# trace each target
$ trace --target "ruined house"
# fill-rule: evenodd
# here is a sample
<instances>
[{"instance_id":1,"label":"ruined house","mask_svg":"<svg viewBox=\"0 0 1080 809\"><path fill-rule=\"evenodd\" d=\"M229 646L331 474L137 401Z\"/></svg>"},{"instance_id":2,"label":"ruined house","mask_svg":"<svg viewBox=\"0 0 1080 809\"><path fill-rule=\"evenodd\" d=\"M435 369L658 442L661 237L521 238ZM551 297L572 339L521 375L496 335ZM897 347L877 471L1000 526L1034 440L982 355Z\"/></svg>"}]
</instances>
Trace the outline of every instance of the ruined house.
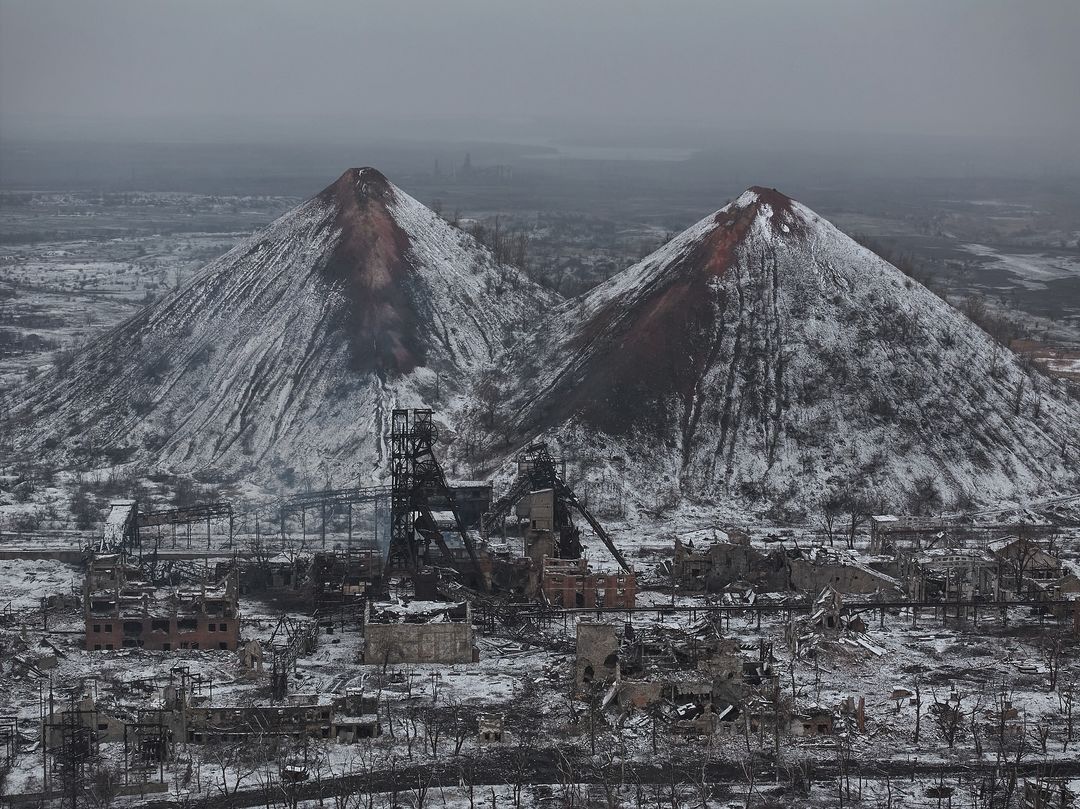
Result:
<instances>
[{"instance_id":1,"label":"ruined house","mask_svg":"<svg viewBox=\"0 0 1080 809\"><path fill-rule=\"evenodd\" d=\"M335 698L332 703L332 722L331 737L342 743L352 743L361 739L372 738L381 735L377 696L361 691L347 690L344 697Z\"/></svg>"},{"instance_id":2,"label":"ruined house","mask_svg":"<svg viewBox=\"0 0 1080 809\"><path fill-rule=\"evenodd\" d=\"M796 657L808 654L814 655L822 643L831 642L877 656L885 651L871 643L865 636L867 624L860 616L849 614L842 594L830 586L826 586L816 597L808 614L800 618L792 620L785 632L789 648Z\"/></svg>"},{"instance_id":3,"label":"ruined house","mask_svg":"<svg viewBox=\"0 0 1080 809\"><path fill-rule=\"evenodd\" d=\"M789 729L792 735L800 737L810 737L828 735L833 735L835 728L835 715L833 711L818 705L810 705L794 715L790 721Z\"/></svg>"},{"instance_id":4,"label":"ruined house","mask_svg":"<svg viewBox=\"0 0 1080 809\"><path fill-rule=\"evenodd\" d=\"M1051 600L1071 602L1067 604L1054 605L1053 611L1056 617L1063 619L1072 614L1076 633L1080 636L1080 576L1070 567L1063 567L1064 573L1060 578L1050 584L1045 594Z\"/></svg>"},{"instance_id":5,"label":"ruined house","mask_svg":"<svg viewBox=\"0 0 1080 809\"><path fill-rule=\"evenodd\" d=\"M478 729L477 742L483 745L499 744L505 741L506 735L504 729L504 714L484 713L477 716Z\"/></svg>"}]
</instances>

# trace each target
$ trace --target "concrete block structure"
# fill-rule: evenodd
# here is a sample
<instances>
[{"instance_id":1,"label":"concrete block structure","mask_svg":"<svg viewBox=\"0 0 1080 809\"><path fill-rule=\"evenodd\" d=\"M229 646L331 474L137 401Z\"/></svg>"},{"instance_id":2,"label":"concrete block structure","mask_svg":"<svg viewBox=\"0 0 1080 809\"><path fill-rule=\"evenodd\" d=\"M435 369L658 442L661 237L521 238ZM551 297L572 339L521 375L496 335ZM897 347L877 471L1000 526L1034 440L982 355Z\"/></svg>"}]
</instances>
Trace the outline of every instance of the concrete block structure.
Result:
<instances>
[{"instance_id":1,"label":"concrete block structure","mask_svg":"<svg viewBox=\"0 0 1080 809\"><path fill-rule=\"evenodd\" d=\"M475 645L470 606L466 601L460 604L448 604L437 602L413 602L408 605L372 605L372 615L365 615L363 663L386 664L461 664L477 662L478 650Z\"/></svg>"},{"instance_id":2,"label":"concrete block structure","mask_svg":"<svg viewBox=\"0 0 1080 809\"><path fill-rule=\"evenodd\" d=\"M673 560L673 578L682 588L715 591L732 582L746 578L761 555L752 548L748 534L733 529L722 531L712 529L693 533L683 538L676 538Z\"/></svg>"},{"instance_id":3,"label":"concrete block structure","mask_svg":"<svg viewBox=\"0 0 1080 809\"><path fill-rule=\"evenodd\" d=\"M614 624L585 621L580 621L577 626L575 673L575 681L579 689L595 682L605 683L616 679L619 669L619 659L620 641Z\"/></svg>"}]
</instances>

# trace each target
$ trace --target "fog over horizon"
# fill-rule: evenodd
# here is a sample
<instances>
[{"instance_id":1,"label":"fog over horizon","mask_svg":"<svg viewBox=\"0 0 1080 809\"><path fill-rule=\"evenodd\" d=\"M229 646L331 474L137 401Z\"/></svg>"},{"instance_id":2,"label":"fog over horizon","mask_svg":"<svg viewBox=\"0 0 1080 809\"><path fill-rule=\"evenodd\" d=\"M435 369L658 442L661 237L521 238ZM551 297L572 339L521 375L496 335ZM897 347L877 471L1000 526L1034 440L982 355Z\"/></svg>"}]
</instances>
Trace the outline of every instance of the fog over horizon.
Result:
<instances>
[{"instance_id":1,"label":"fog over horizon","mask_svg":"<svg viewBox=\"0 0 1080 809\"><path fill-rule=\"evenodd\" d=\"M549 2L525 5L472 0L457 2L206 2L3 0L0 4L0 136L8 140L340 143L358 139L550 141L701 148L720 143L787 147L836 141L871 149L900 141L951 150L966 142L986 144L1003 155L1036 152L1047 162L1072 168L1080 136L1080 2L867 2L843 0L810 3L784 0L747 4L704 2Z\"/></svg>"}]
</instances>

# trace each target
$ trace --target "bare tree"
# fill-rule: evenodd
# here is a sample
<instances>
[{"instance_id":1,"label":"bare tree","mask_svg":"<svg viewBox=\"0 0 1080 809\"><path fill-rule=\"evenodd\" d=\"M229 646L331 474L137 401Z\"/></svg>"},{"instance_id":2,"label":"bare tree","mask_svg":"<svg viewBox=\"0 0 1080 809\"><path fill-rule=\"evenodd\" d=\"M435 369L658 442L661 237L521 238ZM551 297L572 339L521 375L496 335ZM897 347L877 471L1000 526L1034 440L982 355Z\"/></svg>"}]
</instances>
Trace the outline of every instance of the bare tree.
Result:
<instances>
[{"instance_id":1,"label":"bare tree","mask_svg":"<svg viewBox=\"0 0 1080 809\"><path fill-rule=\"evenodd\" d=\"M1069 744L1073 741L1074 727L1073 710L1074 706L1075 688L1074 682L1069 681L1058 693L1060 710L1063 716L1066 730L1066 737L1063 743L1062 752L1066 751Z\"/></svg>"},{"instance_id":2,"label":"bare tree","mask_svg":"<svg viewBox=\"0 0 1080 809\"><path fill-rule=\"evenodd\" d=\"M747 783L747 791L745 799L745 809L750 809L751 802L755 783L755 774L752 761L743 759L742 763L742 767L745 779Z\"/></svg>"},{"instance_id":3,"label":"bare tree","mask_svg":"<svg viewBox=\"0 0 1080 809\"><path fill-rule=\"evenodd\" d=\"M109 766L98 766L95 770L86 789L84 799L87 806L91 809L111 809L120 794L121 780L120 772Z\"/></svg>"},{"instance_id":4,"label":"bare tree","mask_svg":"<svg viewBox=\"0 0 1080 809\"><path fill-rule=\"evenodd\" d=\"M918 746L920 737L921 723L921 710L922 706L920 681L916 679L914 684L915 704L915 717L914 744Z\"/></svg>"},{"instance_id":5,"label":"bare tree","mask_svg":"<svg viewBox=\"0 0 1080 809\"><path fill-rule=\"evenodd\" d=\"M1012 689L1003 677L995 694L995 732L997 747L997 754L999 759L1003 757L1005 753L1008 739L1007 733L1009 716L1012 711Z\"/></svg>"},{"instance_id":6,"label":"bare tree","mask_svg":"<svg viewBox=\"0 0 1080 809\"><path fill-rule=\"evenodd\" d=\"M1049 637L1042 640L1041 647L1043 658L1046 661L1049 675L1049 689L1052 691L1056 689L1060 670L1062 645L1061 639L1057 637Z\"/></svg>"},{"instance_id":7,"label":"bare tree","mask_svg":"<svg viewBox=\"0 0 1080 809\"><path fill-rule=\"evenodd\" d=\"M425 804L430 786L433 779L434 769L430 767L421 767L413 773L411 786L410 788L413 795L413 802L412 804L415 809L423 809Z\"/></svg>"},{"instance_id":8,"label":"bare tree","mask_svg":"<svg viewBox=\"0 0 1080 809\"><path fill-rule=\"evenodd\" d=\"M862 493L856 492L850 495L846 500L846 507L850 513L850 520L847 541L848 548L854 549L855 539L858 528L869 519L869 514L871 507L867 498Z\"/></svg>"},{"instance_id":9,"label":"bare tree","mask_svg":"<svg viewBox=\"0 0 1080 809\"><path fill-rule=\"evenodd\" d=\"M228 798L236 795L240 789L257 771L266 758L263 754L263 740L259 738L251 738L245 744L223 741L217 741L204 745L204 762L208 763L216 774L214 784L216 789L223 797Z\"/></svg>"},{"instance_id":10,"label":"bare tree","mask_svg":"<svg viewBox=\"0 0 1080 809\"><path fill-rule=\"evenodd\" d=\"M981 696L972 708L970 718L970 729L975 749L976 756L981 758L982 754L982 741L979 732L978 716L981 709Z\"/></svg>"},{"instance_id":11,"label":"bare tree","mask_svg":"<svg viewBox=\"0 0 1080 809\"><path fill-rule=\"evenodd\" d=\"M425 710L422 719L422 724L424 732L424 740L432 758L437 758L439 742L447 727L449 718L443 708L432 707Z\"/></svg>"},{"instance_id":12,"label":"bare tree","mask_svg":"<svg viewBox=\"0 0 1080 809\"><path fill-rule=\"evenodd\" d=\"M833 545L840 518L845 506L845 499L836 493L829 493L822 498L820 504L820 524L831 546Z\"/></svg>"},{"instance_id":13,"label":"bare tree","mask_svg":"<svg viewBox=\"0 0 1080 809\"><path fill-rule=\"evenodd\" d=\"M958 735L964 724L964 714L962 708L963 696L957 692L952 692L944 702L938 700L935 693L932 711L941 734L949 749L953 748Z\"/></svg>"},{"instance_id":14,"label":"bare tree","mask_svg":"<svg viewBox=\"0 0 1080 809\"><path fill-rule=\"evenodd\" d=\"M625 782L625 773L624 756L616 740L608 739L603 749L592 758L591 767L596 782L600 783L604 793L607 809L618 809L622 804L621 799L622 787Z\"/></svg>"}]
</instances>

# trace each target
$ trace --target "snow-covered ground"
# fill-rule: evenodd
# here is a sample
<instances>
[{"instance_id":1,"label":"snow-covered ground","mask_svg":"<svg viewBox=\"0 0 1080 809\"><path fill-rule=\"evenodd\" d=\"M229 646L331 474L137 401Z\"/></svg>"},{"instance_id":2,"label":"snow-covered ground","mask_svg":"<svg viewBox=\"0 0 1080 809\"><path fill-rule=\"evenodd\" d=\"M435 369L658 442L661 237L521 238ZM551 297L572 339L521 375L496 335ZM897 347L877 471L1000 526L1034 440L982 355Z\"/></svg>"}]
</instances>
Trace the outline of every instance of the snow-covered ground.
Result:
<instances>
[{"instance_id":1,"label":"snow-covered ground","mask_svg":"<svg viewBox=\"0 0 1080 809\"><path fill-rule=\"evenodd\" d=\"M1019 283L1033 289L1046 289L1046 281L1070 278L1080 278L1080 258L1072 254L1021 253L1005 252L982 244L966 244L962 247L974 255L987 259L986 266L1007 271L1017 278Z\"/></svg>"}]
</instances>

